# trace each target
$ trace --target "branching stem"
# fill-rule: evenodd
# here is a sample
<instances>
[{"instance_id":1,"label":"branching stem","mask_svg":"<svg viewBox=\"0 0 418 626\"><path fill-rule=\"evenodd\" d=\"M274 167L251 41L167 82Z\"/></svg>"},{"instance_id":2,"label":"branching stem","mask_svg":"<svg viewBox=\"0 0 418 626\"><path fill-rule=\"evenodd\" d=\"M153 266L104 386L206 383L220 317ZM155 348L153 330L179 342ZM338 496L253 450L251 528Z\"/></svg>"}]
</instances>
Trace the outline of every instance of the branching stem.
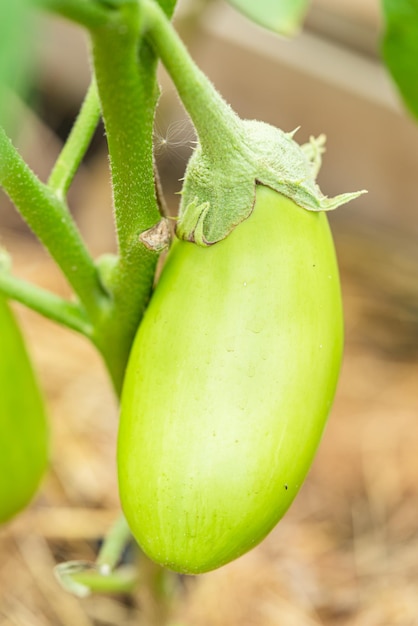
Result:
<instances>
[{"instance_id":1,"label":"branching stem","mask_svg":"<svg viewBox=\"0 0 418 626\"><path fill-rule=\"evenodd\" d=\"M96 267L72 218L64 201L59 198L44 184L36 176L20 156L2 128L0 128L0 184L13 202L29 226L46 248L61 269L92 320L101 315L101 310L107 300L107 296L101 285Z\"/></svg>"},{"instance_id":2,"label":"branching stem","mask_svg":"<svg viewBox=\"0 0 418 626\"><path fill-rule=\"evenodd\" d=\"M19 302L41 314L45 317L80 333L87 337L92 338L92 327L86 315L80 305L68 301L46 290L26 281L10 275L8 272L0 272L0 292L7 297Z\"/></svg>"}]
</instances>

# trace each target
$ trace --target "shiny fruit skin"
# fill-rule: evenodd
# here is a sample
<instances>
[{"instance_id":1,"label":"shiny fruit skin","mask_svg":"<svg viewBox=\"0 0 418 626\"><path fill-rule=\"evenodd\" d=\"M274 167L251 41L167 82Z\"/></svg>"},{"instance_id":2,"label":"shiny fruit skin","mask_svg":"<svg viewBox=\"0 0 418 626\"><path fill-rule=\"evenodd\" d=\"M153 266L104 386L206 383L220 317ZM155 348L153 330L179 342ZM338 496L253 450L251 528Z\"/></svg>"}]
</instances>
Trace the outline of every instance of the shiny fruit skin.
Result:
<instances>
[{"instance_id":1,"label":"shiny fruit skin","mask_svg":"<svg viewBox=\"0 0 418 626\"><path fill-rule=\"evenodd\" d=\"M0 524L7 521L29 504L36 491L47 464L48 446L48 431L43 402L32 368L20 330L9 306L4 299L0 297Z\"/></svg>"},{"instance_id":2,"label":"shiny fruit skin","mask_svg":"<svg viewBox=\"0 0 418 626\"><path fill-rule=\"evenodd\" d=\"M175 241L132 348L123 393L118 449L119 486L123 509L132 531L142 550L158 563L181 573L200 573L217 568L251 549L265 537L287 510L303 482L321 437L335 392L342 357L343 327L339 279L333 243L325 214L307 211L268 187L257 186L255 211L225 239L207 249L185 241Z\"/></svg>"}]
</instances>

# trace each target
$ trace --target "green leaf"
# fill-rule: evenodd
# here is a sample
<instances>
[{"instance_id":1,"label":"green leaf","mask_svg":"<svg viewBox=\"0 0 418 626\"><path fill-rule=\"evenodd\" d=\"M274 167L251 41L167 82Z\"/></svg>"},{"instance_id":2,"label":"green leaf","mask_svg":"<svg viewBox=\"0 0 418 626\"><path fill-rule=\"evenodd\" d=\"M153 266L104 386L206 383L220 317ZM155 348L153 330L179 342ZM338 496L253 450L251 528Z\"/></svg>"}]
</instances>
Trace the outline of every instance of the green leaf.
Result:
<instances>
[{"instance_id":1,"label":"green leaf","mask_svg":"<svg viewBox=\"0 0 418 626\"><path fill-rule=\"evenodd\" d=\"M0 122L4 122L6 104L5 100L6 96L5 92L6 86L15 91L19 91L22 87L24 76L24 70L28 56L27 51L27 42L31 40L28 16L28 8L29 0L18 0L8 1L0 0Z\"/></svg>"},{"instance_id":2,"label":"green leaf","mask_svg":"<svg viewBox=\"0 0 418 626\"><path fill-rule=\"evenodd\" d=\"M21 24L24 13L23 9L25 4L24 0L15 0L12 2L0 2L0 80L3 82L11 77L12 71L15 67L18 61L20 56L21 30Z\"/></svg>"},{"instance_id":3,"label":"green leaf","mask_svg":"<svg viewBox=\"0 0 418 626\"><path fill-rule=\"evenodd\" d=\"M382 44L382 52L383 58L401 94L406 105L414 116L418 118L418 0L382 0L382 6L386 24Z\"/></svg>"},{"instance_id":4,"label":"green leaf","mask_svg":"<svg viewBox=\"0 0 418 626\"><path fill-rule=\"evenodd\" d=\"M293 36L299 31L309 5L309 0L228 0L228 2L248 17L255 22L268 29L286 36Z\"/></svg>"}]
</instances>

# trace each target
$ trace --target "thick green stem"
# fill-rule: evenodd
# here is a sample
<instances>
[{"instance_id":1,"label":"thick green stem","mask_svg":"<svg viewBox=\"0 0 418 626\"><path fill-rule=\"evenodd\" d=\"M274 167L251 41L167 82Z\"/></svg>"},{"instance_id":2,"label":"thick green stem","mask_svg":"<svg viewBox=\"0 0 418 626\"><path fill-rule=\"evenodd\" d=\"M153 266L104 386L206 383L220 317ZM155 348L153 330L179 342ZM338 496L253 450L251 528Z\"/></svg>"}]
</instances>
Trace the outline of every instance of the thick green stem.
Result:
<instances>
[{"instance_id":1,"label":"thick green stem","mask_svg":"<svg viewBox=\"0 0 418 626\"><path fill-rule=\"evenodd\" d=\"M92 32L92 46L95 71L101 100L109 150L113 186L115 217L120 253L122 257L129 256L138 247L138 237L141 232L149 228L160 219L155 197L152 152L152 129L156 96L154 75L150 81L149 70L142 71L138 65L139 43L139 18L137 7L127 7L131 10L119 27L100 28Z\"/></svg>"},{"instance_id":2,"label":"thick green stem","mask_svg":"<svg viewBox=\"0 0 418 626\"><path fill-rule=\"evenodd\" d=\"M104 321L101 348L107 364L118 368L113 377L117 389L121 388L126 364L134 336L148 301L153 282L158 254L147 249L139 240L140 234L158 222L160 217L155 195L152 141L154 111L156 103L157 93L155 78L156 59L149 47L140 47L140 25L138 4L121 6L118 24L91 30L93 61L107 137L110 159L114 201L114 209L119 252L120 257L107 283L113 297L114 309L111 316Z\"/></svg>"},{"instance_id":3,"label":"thick green stem","mask_svg":"<svg viewBox=\"0 0 418 626\"><path fill-rule=\"evenodd\" d=\"M37 178L20 156L2 129L0 127L0 184L13 202L29 226L46 248L62 270L71 286L80 299L92 321L100 314L107 297L101 285L96 267L64 202L57 197L52 191Z\"/></svg>"},{"instance_id":4,"label":"thick green stem","mask_svg":"<svg viewBox=\"0 0 418 626\"><path fill-rule=\"evenodd\" d=\"M59 198L64 199L67 193L76 172L86 152L95 131L100 118L100 103L95 80L93 79L74 125L49 177L48 185L55 193Z\"/></svg>"},{"instance_id":5,"label":"thick green stem","mask_svg":"<svg viewBox=\"0 0 418 626\"><path fill-rule=\"evenodd\" d=\"M140 0L146 35L165 66L177 88L180 97L196 128L201 145L206 153L214 156L224 152L226 141L230 140L232 150L236 142L236 137L240 135L240 125L237 116L216 90L208 78L196 65L170 22L158 4L153 0Z\"/></svg>"},{"instance_id":6,"label":"thick green stem","mask_svg":"<svg viewBox=\"0 0 418 626\"><path fill-rule=\"evenodd\" d=\"M7 297L19 302L41 314L45 317L76 331L90 338L92 337L93 331L91 324L83 310L78 304L70 302L56 295L33 284L13 276L6 272L0 272L0 292Z\"/></svg>"}]
</instances>

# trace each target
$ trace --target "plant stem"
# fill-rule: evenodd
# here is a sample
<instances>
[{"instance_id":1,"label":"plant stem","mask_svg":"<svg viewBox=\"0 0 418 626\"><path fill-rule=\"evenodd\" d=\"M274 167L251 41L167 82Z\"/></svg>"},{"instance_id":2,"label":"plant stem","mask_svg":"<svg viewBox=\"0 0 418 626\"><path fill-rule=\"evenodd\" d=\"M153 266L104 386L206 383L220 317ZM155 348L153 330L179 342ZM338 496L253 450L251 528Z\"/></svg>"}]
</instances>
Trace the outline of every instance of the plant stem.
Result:
<instances>
[{"instance_id":1,"label":"plant stem","mask_svg":"<svg viewBox=\"0 0 418 626\"><path fill-rule=\"evenodd\" d=\"M50 189L39 180L23 160L2 129L0 127L0 183L29 226L46 248L59 266L82 303L92 320L100 316L108 298L101 285L96 267L64 202L55 196Z\"/></svg>"},{"instance_id":2,"label":"plant stem","mask_svg":"<svg viewBox=\"0 0 418 626\"><path fill-rule=\"evenodd\" d=\"M77 597L83 598L93 593L131 593L135 588L138 582L138 573L135 567L130 565L124 565L111 572L104 574L98 570L95 563L84 561L69 561L61 563L54 568L54 572L57 579L61 586L67 591Z\"/></svg>"},{"instance_id":3,"label":"plant stem","mask_svg":"<svg viewBox=\"0 0 418 626\"><path fill-rule=\"evenodd\" d=\"M113 270L109 284L114 306L112 314L103 321L101 349L108 367L113 369L112 377L117 391L121 389L126 365L132 342L149 298L153 283L158 254L147 249L139 240L140 234L158 222L160 217L155 195L152 141L154 112L157 95L155 75L156 71L156 58L148 46L140 47L140 24L138 3L120 7L118 23L91 30L92 55L109 149L114 201L114 210L119 251L119 259Z\"/></svg>"},{"instance_id":4,"label":"plant stem","mask_svg":"<svg viewBox=\"0 0 418 626\"><path fill-rule=\"evenodd\" d=\"M150 78L148 69L143 72L138 65L139 43L139 15L137 6L128 6L121 13L121 23L118 28L114 26L92 30L92 48L95 71L101 100L109 150L113 187L116 226L121 257L129 257L138 247L138 237L140 233L154 225L160 218L155 198L152 152L152 126L157 93L155 89L154 74ZM151 62L155 67L155 59Z\"/></svg>"},{"instance_id":5,"label":"plant stem","mask_svg":"<svg viewBox=\"0 0 418 626\"><path fill-rule=\"evenodd\" d=\"M115 569L121 558L123 552L127 544L132 538L130 530L124 516L122 514L110 529L106 536L97 558L96 563L102 573L106 574Z\"/></svg>"},{"instance_id":6,"label":"plant stem","mask_svg":"<svg viewBox=\"0 0 418 626\"><path fill-rule=\"evenodd\" d=\"M135 589L138 583L138 574L136 568L132 566L124 566L117 569L105 576L95 570L76 573L72 574L72 579L77 587L81 586L86 588L91 593L96 593L125 594L132 593Z\"/></svg>"},{"instance_id":7,"label":"plant stem","mask_svg":"<svg viewBox=\"0 0 418 626\"><path fill-rule=\"evenodd\" d=\"M93 78L80 111L66 142L55 164L48 181L48 185L53 192L61 199L65 198L75 174L86 152L95 131L100 118L100 103L95 80Z\"/></svg>"},{"instance_id":8,"label":"plant stem","mask_svg":"<svg viewBox=\"0 0 418 626\"><path fill-rule=\"evenodd\" d=\"M153 0L140 0L140 4L143 15L145 32L156 52L160 57L175 84L181 99L195 126L201 144L205 152L214 156L224 153L226 140L229 140L233 149L241 132L239 121L236 115L216 90L208 78L196 65L170 22L158 4Z\"/></svg>"},{"instance_id":9,"label":"plant stem","mask_svg":"<svg viewBox=\"0 0 418 626\"><path fill-rule=\"evenodd\" d=\"M0 272L0 292L7 297L19 302L41 314L45 317L76 331L91 339L93 332L92 326L83 310L78 304L70 302L50 292L28 282L13 276L5 272Z\"/></svg>"}]
</instances>

